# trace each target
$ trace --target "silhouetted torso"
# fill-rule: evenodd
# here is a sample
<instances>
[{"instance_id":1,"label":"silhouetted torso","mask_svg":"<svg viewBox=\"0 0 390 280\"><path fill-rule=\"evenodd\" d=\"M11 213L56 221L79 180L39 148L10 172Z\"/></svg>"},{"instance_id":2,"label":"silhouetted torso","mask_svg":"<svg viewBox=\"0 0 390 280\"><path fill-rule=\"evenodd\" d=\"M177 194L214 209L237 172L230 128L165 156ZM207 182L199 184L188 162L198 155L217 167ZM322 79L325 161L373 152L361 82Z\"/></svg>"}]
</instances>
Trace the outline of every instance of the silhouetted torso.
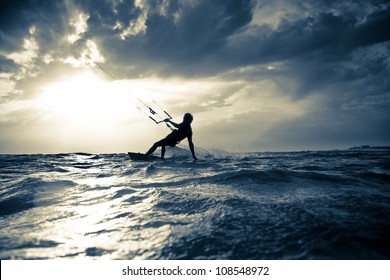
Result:
<instances>
[{"instance_id":1,"label":"silhouetted torso","mask_svg":"<svg viewBox=\"0 0 390 280\"><path fill-rule=\"evenodd\" d=\"M167 144L172 147L176 145L177 143L190 136L192 136L192 129L190 124L182 123L181 122L178 129L173 131L165 138L167 140Z\"/></svg>"}]
</instances>

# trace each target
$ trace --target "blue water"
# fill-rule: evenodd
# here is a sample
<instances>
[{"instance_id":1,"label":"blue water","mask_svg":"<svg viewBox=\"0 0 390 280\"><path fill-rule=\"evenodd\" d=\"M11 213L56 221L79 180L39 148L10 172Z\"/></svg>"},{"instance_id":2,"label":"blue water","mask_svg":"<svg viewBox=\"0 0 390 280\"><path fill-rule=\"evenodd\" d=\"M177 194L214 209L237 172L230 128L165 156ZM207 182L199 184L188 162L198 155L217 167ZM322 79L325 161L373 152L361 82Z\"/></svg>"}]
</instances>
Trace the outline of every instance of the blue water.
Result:
<instances>
[{"instance_id":1,"label":"blue water","mask_svg":"<svg viewBox=\"0 0 390 280\"><path fill-rule=\"evenodd\" d=\"M282 153L211 153L204 151L199 153L199 161L193 162L188 151L171 149L168 153L169 158L164 161L133 162L124 154L87 154L81 153L46 155L0 155L0 259L247 259L390 259L390 150L358 150Z\"/></svg>"}]
</instances>

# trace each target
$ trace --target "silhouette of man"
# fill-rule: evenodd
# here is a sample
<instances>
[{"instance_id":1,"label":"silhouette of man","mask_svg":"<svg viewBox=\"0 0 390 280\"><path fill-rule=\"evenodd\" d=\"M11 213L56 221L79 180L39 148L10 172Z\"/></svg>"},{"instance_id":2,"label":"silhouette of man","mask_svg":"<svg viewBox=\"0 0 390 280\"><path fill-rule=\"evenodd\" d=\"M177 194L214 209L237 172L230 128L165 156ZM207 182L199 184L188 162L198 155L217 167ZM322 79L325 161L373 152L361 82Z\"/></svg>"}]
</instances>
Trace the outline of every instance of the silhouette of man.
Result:
<instances>
[{"instance_id":1,"label":"silhouette of man","mask_svg":"<svg viewBox=\"0 0 390 280\"><path fill-rule=\"evenodd\" d=\"M186 113L183 118L183 123L178 124L168 119L163 120L172 124L176 129L172 131L169 135L157 142L149 149L145 155L146 157L153 153L157 148L161 146L161 158L164 159L165 151L167 146L173 147L177 145L181 141L186 138L188 139L188 143L194 160L197 160L194 149L194 145L192 141L192 131L191 124L193 120L193 116L189 113Z\"/></svg>"}]
</instances>

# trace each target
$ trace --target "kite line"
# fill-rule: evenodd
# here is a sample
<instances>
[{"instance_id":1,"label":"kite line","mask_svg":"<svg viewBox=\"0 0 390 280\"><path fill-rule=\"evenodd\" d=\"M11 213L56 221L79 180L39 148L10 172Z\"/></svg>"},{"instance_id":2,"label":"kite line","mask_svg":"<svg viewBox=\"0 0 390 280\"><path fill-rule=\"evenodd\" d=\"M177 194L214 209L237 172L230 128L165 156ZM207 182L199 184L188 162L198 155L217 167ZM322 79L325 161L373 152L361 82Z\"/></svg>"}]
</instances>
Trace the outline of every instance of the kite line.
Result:
<instances>
[{"instance_id":1,"label":"kite line","mask_svg":"<svg viewBox=\"0 0 390 280\"><path fill-rule=\"evenodd\" d=\"M148 109L147 113L139 107L135 105L135 107L149 117L155 124L159 124L165 122L168 128L173 129L165 120L172 119L171 115L165 110L155 101L153 101L164 113L168 118L164 118L158 114L159 113L147 104L131 91L113 75L108 71L99 63L93 60L91 56L88 52L84 52L76 43L68 40L63 33L62 33L56 28L44 17L34 8L27 3L26 2L27 7L38 17L51 29L59 36L66 41L76 49L81 55L85 55L88 60L90 60L92 65L95 66L103 72L115 82L129 93L139 102ZM157 116L160 120L158 122L156 119Z\"/></svg>"}]
</instances>

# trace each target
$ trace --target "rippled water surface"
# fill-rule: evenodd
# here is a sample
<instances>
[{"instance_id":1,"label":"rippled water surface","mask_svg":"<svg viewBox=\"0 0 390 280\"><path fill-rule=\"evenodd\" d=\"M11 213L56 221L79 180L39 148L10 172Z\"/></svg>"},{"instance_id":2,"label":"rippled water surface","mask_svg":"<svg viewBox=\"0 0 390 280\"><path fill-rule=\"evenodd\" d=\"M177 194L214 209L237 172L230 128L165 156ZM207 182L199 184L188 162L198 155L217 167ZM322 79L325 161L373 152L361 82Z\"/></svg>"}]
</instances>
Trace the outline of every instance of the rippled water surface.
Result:
<instances>
[{"instance_id":1,"label":"rippled water surface","mask_svg":"<svg viewBox=\"0 0 390 280\"><path fill-rule=\"evenodd\" d=\"M56 258L83 259L89 258L124 259L390 259L390 152L386 150L349 151L232 154L220 152L218 156L206 153L196 163L181 154L163 161L131 161L126 154L106 154L0 155L0 259L52 259Z\"/></svg>"}]
</instances>

